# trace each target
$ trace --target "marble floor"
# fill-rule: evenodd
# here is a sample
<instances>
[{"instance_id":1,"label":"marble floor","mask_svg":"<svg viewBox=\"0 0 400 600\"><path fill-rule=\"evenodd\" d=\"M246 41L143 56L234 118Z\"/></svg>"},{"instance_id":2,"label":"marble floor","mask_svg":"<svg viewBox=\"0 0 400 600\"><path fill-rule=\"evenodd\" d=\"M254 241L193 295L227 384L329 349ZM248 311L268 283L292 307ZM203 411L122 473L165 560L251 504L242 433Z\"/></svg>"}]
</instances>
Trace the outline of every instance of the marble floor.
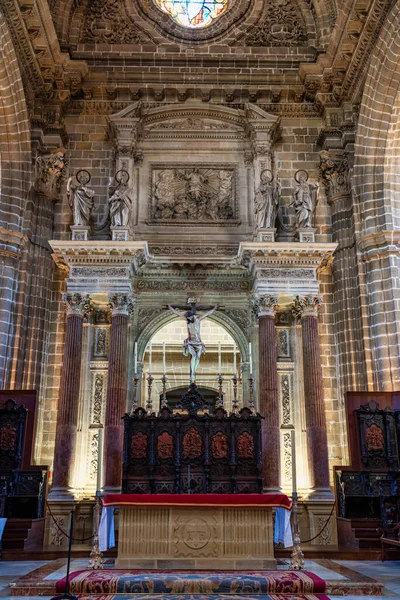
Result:
<instances>
[{"instance_id":1,"label":"marble floor","mask_svg":"<svg viewBox=\"0 0 400 600\"><path fill-rule=\"evenodd\" d=\"M322 560L306 560L306 569L326 580L338 583L350 580L357 580L357 573L361 580L368 578L385 584L381 596L362 596L363 600L400 599L400 561L388 561L384 563L377 561L362 561ZM50 582L58 580L65 575L66 566L60 566L60 561L42 561L0 562L0 598L11 598L9 584L24 576L29 577L29 573L47 565L45 570L48 574L41 580ZM88 568L88 560L72 560L71 571ZM50 600L51 596L29 596L30 600ZM345 600L360 600L361 595L347 595ZM13 596L14 599L26 600L28 596ZM328 596L334 600L338 600L341 596ZM277 569L286 569L286 565L282 564ZM54 570L51 569L51 563L54 563Z\"/></svg>"}]
</instances>

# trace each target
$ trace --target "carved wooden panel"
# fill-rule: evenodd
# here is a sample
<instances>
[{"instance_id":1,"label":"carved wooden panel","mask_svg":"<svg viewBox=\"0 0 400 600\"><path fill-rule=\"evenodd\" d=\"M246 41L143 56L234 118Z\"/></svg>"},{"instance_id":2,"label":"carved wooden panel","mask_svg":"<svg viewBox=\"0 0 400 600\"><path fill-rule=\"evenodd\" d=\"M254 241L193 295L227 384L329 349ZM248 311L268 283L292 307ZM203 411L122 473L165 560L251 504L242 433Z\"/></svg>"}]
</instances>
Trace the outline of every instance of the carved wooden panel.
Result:
<instances>
[{"instance_id":1,"label":"carved wooden panel","mask_svg":"<svg viewBox=\"0 0 400 600\"><path fill-rule=\"evenodd\" d=\"M261 467L261 416L252 414L246 407L237 414L228 415L224 409L218 407L212 416L204 408L202 399L195 386L190 390L182 399L183 412L174 413L168 408L163 408L158 415L148 415L143 408L138 408L132 416L124 415L125 435L123 489L123 493L233 493L237 492L252 493L262 491Z\"/></svg>"}]
</instances>

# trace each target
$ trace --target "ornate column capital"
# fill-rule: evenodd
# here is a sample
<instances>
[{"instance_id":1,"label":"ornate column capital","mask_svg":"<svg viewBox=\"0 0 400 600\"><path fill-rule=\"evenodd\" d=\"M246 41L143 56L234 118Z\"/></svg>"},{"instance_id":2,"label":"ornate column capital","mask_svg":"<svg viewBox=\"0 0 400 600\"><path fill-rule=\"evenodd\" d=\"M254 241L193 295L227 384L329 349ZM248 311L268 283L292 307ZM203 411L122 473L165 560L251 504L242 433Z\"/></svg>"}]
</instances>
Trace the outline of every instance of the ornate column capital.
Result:
<instances>
[{"instance_id":1,"label":"ornate column capital","mask_svg":"<svg viewBox=\"0 0 400 600\"><path fill-rule=\"evenodd\" d=\"M65 304L66 308L67 316L79 316L84 317L88 314L91 309L91 300L89 295L83 295L79 293L71 293L67 292L62 294L62 299Z\"/></svg>"},{"instance_id":2,"label":"ornate column capital","mask_svg":"<svg viewBox=\"0 0 400 600\"><path fill-rule=\"evenodd\" d=\"M293 312L294 316L298 318L309 317L318 317L318 312L322 302L321 296L307 295L302 297L298 296L296 297L293 308Z\"/></svg>"},{"instance_id":3,"label":"ornate column capital","mask_svg":"<svg viewBox=\"0 0 400 600\"><path fill-rule=\"evenodd\" d=\"M256 298L254 305L254 309L258 318L265 316L269 316L274 317L278 306L278 297L275 295L264 295Z\"/></svg>"},{"instance_id":4,"label":"ornate column capital","mask_svg":"<svg viewBox=\"0 0 400 600\"><path fill-rule=\"evenodd\" d=\"M112 312L112 316L122 315L126 316L130 316L132 314L134 306L134 299L132 296L125 294L109 294L109 305Z\"/></svg>"},{"instance_id":5,"label":"ornate column capital","mask_svg":"<svg viewBox=\"0 0 400 600\"><path fill-rule=\"evenodd\" d=\"M323 149L320 154L320 164L319 166L320 176L326 190L327 199L329 203L333 203L338 199L349 194L351 189L350 180L351 167L348 153L329 152Z\"/></svg>"}]
</instances>

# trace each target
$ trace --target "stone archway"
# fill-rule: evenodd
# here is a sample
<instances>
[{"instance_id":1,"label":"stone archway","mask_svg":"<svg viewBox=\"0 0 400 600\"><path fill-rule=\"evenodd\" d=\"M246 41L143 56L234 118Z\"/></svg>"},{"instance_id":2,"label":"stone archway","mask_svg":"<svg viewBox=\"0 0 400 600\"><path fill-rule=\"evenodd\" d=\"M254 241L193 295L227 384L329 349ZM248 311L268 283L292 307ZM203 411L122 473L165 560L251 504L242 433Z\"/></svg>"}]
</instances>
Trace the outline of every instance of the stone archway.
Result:
<instances>
[{"instance_id":1,"label":"stone archway","mask_svg":"<svg viewBox=\"0 0 400 600\"><path fill-rule=\"evenodd\" d=\"M24 217L26 210L31 171L29 122L21 74L11 36L4 16L0 11L0 37L2 41L0 48L0 159L1 163L0 200L0 285L2 292L0 302L0 318L2 325L0 332L0 388L8 387L11 374L12 351L16 334L16 315L18 308L17 296L20 264L26 239L23 233Z\"/></svg>"},{"instance_id":2,"label":"stone archway","mask_svg":"<svg viewBox=\"0 0 400 600\"><path fill-rule=\"evenodd\" d=\"M398 251L400 239L400 57L400 2L397 2L387 17L370 61L360 112L355 149L353 192L356 227L358 235L358 258L360 273L365 347L369 389L389 391L398 389L400 384L400 365L398 357L398 350L400 343L400 313L395 287L385 285L385 282L398 280Z\"/></svg>"}]
</instances>

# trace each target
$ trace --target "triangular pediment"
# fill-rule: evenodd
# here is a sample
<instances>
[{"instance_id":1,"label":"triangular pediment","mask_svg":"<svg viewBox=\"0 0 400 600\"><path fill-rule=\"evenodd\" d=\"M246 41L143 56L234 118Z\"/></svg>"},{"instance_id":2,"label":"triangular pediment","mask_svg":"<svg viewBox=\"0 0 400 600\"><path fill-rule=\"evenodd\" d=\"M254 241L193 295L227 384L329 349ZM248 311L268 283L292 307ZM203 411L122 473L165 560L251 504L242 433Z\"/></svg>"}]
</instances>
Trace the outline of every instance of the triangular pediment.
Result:
<instances>
[{"instance_id":1,"label":"triangular pediment","mask_svg":"<svg viewBox=\"0 0 400 600\"><path fill-rule=\"evenodd\" d=\"M279 122L279 118L275 115L268 113L256 105L248 102L245 106L246 119L250 121L262 121L266 124L270 124L273 125Z\"/></svg>"}]
</instances>

